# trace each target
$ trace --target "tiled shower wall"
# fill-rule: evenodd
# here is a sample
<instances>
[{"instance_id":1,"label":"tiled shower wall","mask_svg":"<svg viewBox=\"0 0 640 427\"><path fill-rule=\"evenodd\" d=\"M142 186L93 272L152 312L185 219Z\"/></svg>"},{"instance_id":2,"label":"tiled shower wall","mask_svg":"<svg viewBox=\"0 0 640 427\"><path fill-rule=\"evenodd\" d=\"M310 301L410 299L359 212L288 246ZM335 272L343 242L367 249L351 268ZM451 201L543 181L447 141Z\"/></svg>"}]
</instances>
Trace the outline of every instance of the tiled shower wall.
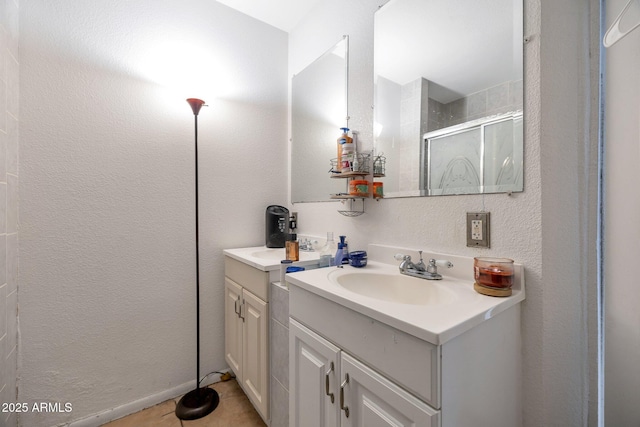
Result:
<instances>
[{"instance_id":1,"label":"tiled shower wall","mask_svg":"<svg viewBox=\"0 0 640 427\"><path fill-rule=\"evenodd\" d=\"M0 0L0 404L16 402L17 358L17 319L18 313L17 290L17 256L18 234L17 225L18 203L18 85L19 70L18 39L19 20L17 0ZM16 413L0 412L0 425L10 427L17 426Z\"/></svg>"},{"instance_id":2,"label":"tiled shower wall","mask_svg":"<svg viewBox=\"0 0 640 427\"><path fill-rule=\"evenodd\" d=\"M422 140L421 139L426 130L423 124L427 122L428 110L422 107L428 102L428 82L425 78L420 78L409 83L401 87L401 96L400 137L397 150L399 154L398 167L399 165L399 185L398 187L400 191L409 191L419 188L420 164L416 159L420 159L421 144L415 142Z\"/></svg>"},{"instance_id":3,"label":"tiled shower wall","mask_svg":"<svg viewBox=\"0 0 640 427\"><path fill-rule=\"evenodd\" d=\"M466 97L460 98L447 104L444 104L429 98L429 112L428 131L432 131L446 127L464 123L472 120L499 114L523 109L523 101L522 97L523 89L523 80L516 81L508 81L490 88L474 93Z\"/></svg>"}]
</instances>

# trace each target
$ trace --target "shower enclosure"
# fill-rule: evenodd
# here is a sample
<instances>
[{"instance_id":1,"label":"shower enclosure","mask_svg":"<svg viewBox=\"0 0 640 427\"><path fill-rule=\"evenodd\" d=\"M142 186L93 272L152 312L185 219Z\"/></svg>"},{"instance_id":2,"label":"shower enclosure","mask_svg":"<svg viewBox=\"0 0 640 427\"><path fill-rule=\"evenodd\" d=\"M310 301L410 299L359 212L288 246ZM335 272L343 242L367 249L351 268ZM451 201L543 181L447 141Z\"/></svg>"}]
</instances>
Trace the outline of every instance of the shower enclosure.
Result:
<instances>
[{"instance_id":1,"label":"shower enclosure","mask_svg":"<svg viewBox=\"0 0 640 427\"><path fill-rule=\"evenodd\" d=\"M522 111L472 121L424 134L421 150L421 163L420 186L422 195L437 195L468 194L523 191L523 168Z\"/></svg>"}]
</instances>

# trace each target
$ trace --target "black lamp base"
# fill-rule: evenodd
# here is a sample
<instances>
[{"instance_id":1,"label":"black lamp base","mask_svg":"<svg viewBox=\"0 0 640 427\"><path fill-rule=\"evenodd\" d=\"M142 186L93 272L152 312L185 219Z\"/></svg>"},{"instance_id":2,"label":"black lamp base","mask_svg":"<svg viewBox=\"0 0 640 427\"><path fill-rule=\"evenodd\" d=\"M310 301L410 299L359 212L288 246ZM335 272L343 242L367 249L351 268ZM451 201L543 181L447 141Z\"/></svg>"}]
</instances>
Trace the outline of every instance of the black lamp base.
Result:
<instances>
[{"instance_id":1,"label":"black lamp base","mask_svg":"<svg viewBox=\"0 0 640 427\"><path fill-rule=\"evenodd\" d=\"M178 418L184 420L195 420L206 416L216 409L219 403L219 395L214 389L206 387L207 388L197 388L189 392L181 398L176 407L175 413Z\"/></svg>"}]
</instances>

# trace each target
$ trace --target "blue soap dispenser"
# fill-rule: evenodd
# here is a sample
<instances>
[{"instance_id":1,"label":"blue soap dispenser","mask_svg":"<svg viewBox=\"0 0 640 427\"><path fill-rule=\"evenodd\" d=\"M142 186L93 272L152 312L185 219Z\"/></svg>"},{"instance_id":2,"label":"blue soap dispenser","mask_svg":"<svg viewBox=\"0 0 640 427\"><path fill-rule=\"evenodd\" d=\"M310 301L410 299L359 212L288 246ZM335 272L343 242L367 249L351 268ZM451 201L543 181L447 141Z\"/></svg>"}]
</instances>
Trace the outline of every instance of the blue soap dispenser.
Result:
<instances>
[{"instance_id":1,"label":"blue soap dispenser","mask_svg":"<svg viewBox=\"0 0 640 427\"><path fill-rule=\"evenodd\" d=\"M349 262L349 257L348 244L345 239L346 239L346 236L339 236L340 242L342 246L342 257L341 264L348 264ZM336 264L338 264L338 261L336 261Z\"/></svg>"},{"instance_id":2,"label":"blue soap dispenser","mask_svg":"<svg viewBox=\"0 0 640 427\"><path fill-rule=\"evenodd\" d=\"M338 246L334 260L334 265L340 267L342 266L343 252L343 246L344 246L342 242L339 242L337 248Z\"/></svg>"}]
</instances>

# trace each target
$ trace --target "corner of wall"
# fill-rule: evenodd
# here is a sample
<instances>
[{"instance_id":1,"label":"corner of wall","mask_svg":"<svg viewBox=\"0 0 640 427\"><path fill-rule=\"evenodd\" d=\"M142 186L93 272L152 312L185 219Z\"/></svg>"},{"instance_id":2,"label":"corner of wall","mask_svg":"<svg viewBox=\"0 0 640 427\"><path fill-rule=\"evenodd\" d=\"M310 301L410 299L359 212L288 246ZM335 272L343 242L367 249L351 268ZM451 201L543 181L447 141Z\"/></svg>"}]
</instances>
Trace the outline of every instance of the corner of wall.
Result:
<instances>
[{"instance_id":1,"label":"corner of wall","mask_svg":"<svg viewBox=\"0 0 640 427\"><path fill-rule=\"evenodd\" d=\"M0 58L4 60L4 64L0 64L0 105L6 106L0 113L0 375L0 402L17 403L18 369L19 363L18 280L18 160L19 62L18 40L19 36L19 10L17 1L9 0L5 2L5 13L0 15L0 31L5 33L5 37L0 37ZM18 425L17 412L0 412L0 425L14 427Z\"/></svg>"}]
</instances>

